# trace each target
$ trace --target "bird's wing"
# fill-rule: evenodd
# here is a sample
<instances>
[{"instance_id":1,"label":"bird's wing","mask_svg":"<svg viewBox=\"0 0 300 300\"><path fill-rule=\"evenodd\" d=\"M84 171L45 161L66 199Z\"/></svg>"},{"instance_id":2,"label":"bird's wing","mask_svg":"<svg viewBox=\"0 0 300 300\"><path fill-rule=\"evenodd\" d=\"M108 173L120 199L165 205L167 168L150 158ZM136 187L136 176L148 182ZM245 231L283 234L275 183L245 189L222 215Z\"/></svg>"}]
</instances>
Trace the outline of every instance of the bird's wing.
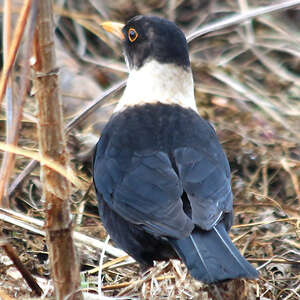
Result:
<instances>
[{"instance_id":1,"label":"bird's wing","mask_svg":"<svg viewBox=\"0 0 300 300\"><path fill-rule=\"evenodd\" d=\"M160 151L137 152L129 153L123 152L124 157L121 155L109 155L112 151L104 151L105 146L105 142L100 140L96 152L96 156L94 160L94 181L98 193L102 194L104 201L117 213L130 222L143 226L146 231L158 236L168 236L176 238L180 238L188 235L192 231L194 226L191 220L183 211L182 202L180 198L183 192L182 185L175 171L167 154Z\"/></svg>"},{"instance_id":2,"label":"bird's wing","mask_svg":"<svg viewBox=\"0 0 300 300\"><path fill-rule=\"evenodd\" d=\"M229 218L225 220L227 229L231 227L232 207L232 196L230 180L230 168L226 157L216 137L212 136L209 141L205 146L197 148L186 147L182 147L175 150L173 155L178 169L179 177L183 185L183 188L186 193L190 203L193 222L205 230L210 230L220 220L224 213L228 213Z\"/></svg>"}]
</instances>

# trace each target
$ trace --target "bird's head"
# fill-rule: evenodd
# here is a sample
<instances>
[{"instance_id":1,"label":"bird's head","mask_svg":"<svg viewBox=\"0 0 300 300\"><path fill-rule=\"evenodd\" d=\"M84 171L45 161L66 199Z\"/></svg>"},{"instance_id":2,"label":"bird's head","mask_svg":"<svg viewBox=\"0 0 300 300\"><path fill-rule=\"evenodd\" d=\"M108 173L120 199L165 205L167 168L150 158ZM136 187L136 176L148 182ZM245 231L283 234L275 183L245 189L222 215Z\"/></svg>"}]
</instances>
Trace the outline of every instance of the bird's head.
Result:
<instances>
[{"instance_id":1,"label":"bird's head","mask_svg":"<svg viewBox=\"0 0 300 300\"><path fill-rule=\"evenodd\" d=\"M187 42L184 34L174 23L164 19L152 16L137 16L128 21L126 25L114 22L104 22L102 25L105 30L112 33L122 40L125 59L130 71L125 91L114 112L120 111L131 105L137 105L145 103L154 103L159 102L169 104L176 104L196 110L193 81L189 58Z\"/></svg>"},{"instance_id":2,"label":"bird's head","mask_svg":"<svg viewBox=\"0 0 300 300\"><path fill-rule=\"evenodd\" d=\"M102 25L105 30L114 34L123 41L124 54L128 65L130 69L139 69L147 62L151 60L155 60L160 63L172 63L185 68L190 67L187 42L184 34L174 23L162 18L151 16L144 16L137 16L128 21L126 25L114 22L104 22Z\"/></svg>"}]
</instances>

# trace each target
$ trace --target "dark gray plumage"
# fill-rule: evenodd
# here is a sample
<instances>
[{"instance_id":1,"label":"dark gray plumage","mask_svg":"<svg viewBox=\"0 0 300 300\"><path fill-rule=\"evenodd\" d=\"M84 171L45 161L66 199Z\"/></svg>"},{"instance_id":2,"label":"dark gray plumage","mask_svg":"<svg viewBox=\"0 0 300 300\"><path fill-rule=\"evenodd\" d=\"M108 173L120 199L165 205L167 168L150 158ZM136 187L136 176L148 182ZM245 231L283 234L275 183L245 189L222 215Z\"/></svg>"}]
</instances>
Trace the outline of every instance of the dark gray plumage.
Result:
<instances>
[{"instance_id":1,"label":"dark gray plumage","mask_svg":"<svg viewBox=\"0 0 300 300\"><path fill-rule=\"evenodd\" d=\"M231 241L227 232L231 227L233 219L229 164L212 126L198 115L194 101L191 71L189 65L187 47L183 34L174 23L154 17L140 16L129 21L122 30L124 37L123 45L127 59L132 70L129 79L130 89L125 92L120 105L106 126L96 147L93 170L94 182L99 203L99 212L102 222L115 243L138 261L144 269L152 266L154 260L167 260L171 258L180 258L186 265L191 273L196 279L209 283L241 277L254 278L258 276L257 272L243 257ZM107 30L114 32L111 24L106 23ZM152 83L140 80L139 75L143 76ZM153 79L152 72L158 75Z\"/></svg>"},{"instance_id":2,"label":"dark gray plumage","mask_svg":"<svg viewBox=\"0 0 300 300\"><path fill-rule=\"evenodd\" d=\"M229 229L232 222L232 197L230 185L230 173L227 159L217 139L214 129L194 111L175 105L153 104L130 107L113 117L107 125L97 146L94 161L94 181L100 205L99 211L103 222L108 232L117 245L126 251L145 267L152 266L154 260L162 260L179 256L191 270L194 277L205 282L211 282L238 277L256 278L257 272L239 253L228 237L225 227ZM201 246L199 250L208 266L206 271L196 249L197 244ZM219 222L216 227L223 241L214 230L215 222ZM236 255L231 257L230 251Z\"/></svg>"}]
</instances>

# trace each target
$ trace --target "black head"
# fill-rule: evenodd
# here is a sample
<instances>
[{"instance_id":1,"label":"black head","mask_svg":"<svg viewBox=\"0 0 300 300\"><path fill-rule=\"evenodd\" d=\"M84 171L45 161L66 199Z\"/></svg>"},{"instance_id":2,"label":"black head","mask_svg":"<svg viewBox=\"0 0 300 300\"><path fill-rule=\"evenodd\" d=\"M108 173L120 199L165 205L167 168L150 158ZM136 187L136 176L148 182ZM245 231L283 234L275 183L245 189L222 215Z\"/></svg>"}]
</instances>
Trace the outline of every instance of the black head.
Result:
<instances>
[{"instance_id":1,"label":"black head","mask_svg":"<svg viewBox=\"0 0 300 300\"><path fill-rule=\"evenodd\" d=\"M154 59L161 63L173 63L186 68L190 66L187 42L184 34L174 23L162 18L151 16L136 16L129 21L123 28L122 31L124 36L123 43L125 54L130 68L140 68L147 61Z\"/></svg>"}]
</instances>

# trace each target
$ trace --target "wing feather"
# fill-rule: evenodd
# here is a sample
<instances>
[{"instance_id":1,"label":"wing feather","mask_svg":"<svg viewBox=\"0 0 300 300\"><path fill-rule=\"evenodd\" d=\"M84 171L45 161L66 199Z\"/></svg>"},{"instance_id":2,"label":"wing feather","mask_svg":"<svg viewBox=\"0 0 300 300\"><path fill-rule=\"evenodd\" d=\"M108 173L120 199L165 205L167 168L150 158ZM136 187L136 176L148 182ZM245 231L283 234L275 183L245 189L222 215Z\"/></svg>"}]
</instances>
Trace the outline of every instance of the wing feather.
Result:
<instances>
[{"instance_id":1,"label":"wing feather","mask_svg":"<svg viewBox=\"0 0 300 300\"><path fill-rule=\"evenodd\" d=\"M219 148L216 148L214 153L205 152L205 148L198 148L182 147L175 150L174 153L175 162L178 167L179 177L182 182L184 190L187 194L192 210L192 219L195 224L199 225L202 229L211 230L212 228L218 221L222 213L227 213L231 214L232 210L232 195L230 181L230 172L227 159L220 145ZM218 143L215 138L215 143Z\"/></svg>"},{"instance_id":2,"label":"wing feather","mask_svg":"<svg viewBox=\"0 0 300 300\"><path fill-rule=\"evenodd\" d=\"M169 236L177 238L187 236L193 230L194 226L190 218L184 212L181 197L183 190L182 185L175 171L167 154L160 151L145 152L135 152L132 156L127 171L121 172L118 167L120 158L108 158L104 156L96 161L94 169L102 168L101 172L101 176L97 176L97 180L95 184L97 191L101 193L104 199L113 210L117 212L125 219L133 223L142 225L145 230L157 236Z\"/></svg>"}]
</instances>

